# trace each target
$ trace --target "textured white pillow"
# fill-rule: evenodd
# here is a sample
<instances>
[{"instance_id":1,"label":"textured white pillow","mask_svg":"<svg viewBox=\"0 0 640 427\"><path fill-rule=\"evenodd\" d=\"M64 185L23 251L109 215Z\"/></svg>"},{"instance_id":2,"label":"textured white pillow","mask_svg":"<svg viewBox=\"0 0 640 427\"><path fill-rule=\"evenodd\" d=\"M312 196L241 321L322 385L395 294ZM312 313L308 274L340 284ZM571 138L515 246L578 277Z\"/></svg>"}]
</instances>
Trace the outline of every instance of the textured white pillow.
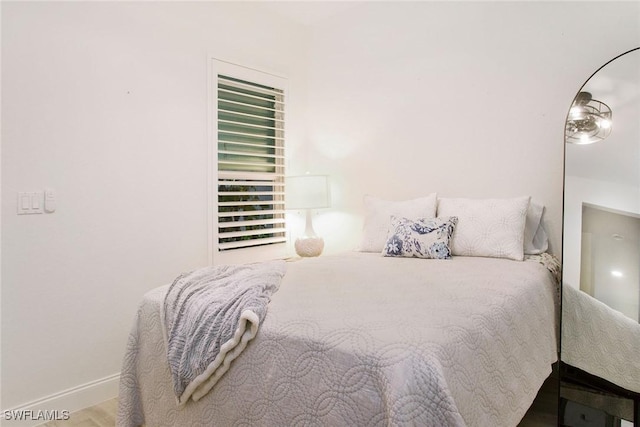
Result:
<instances>
[{"instance_id":1,"label":"textured white pillow","mask_svg":"<svg viewBox=\"0 0 640 427\"><path fill-rule=\"evenodd\" d=\"M435 218L437 201L436 192L424 197L410 200L400 201L389 201L368 195L364 196L365 217L362 240L361 239L360 251L367 252L375 252L380 253L385 245L392 215L411 219L426 218Z\"/></svg>"},{"instance_id":2,"label":"textured white pillow","mask_svg":"<svg viewBox=\"0 0 640 427\"><path fill-rule=\"evenodd\" d=\"M438 209L438 216L458 216L458 223L454 232L451 247L453 255L504 258L516 260L524 260L524 232L527 212L530 200L529 196L509 199L477 199L455 198L443 198L439 200Z\"/></svg>"},{"instance_id":3,"label":"textured white pillow","mask_svg":"<svg viewBox=\"0 0 640 427\"><path fill-rule=\"evenodd\" d=\"M531 201L529 207L527 214L526 221L524 239L524 253L528 255L535 254L540 254L546 252L548 248L548 237L541 222L544 206L538 204Z\"/></svg>"}]
</instances>

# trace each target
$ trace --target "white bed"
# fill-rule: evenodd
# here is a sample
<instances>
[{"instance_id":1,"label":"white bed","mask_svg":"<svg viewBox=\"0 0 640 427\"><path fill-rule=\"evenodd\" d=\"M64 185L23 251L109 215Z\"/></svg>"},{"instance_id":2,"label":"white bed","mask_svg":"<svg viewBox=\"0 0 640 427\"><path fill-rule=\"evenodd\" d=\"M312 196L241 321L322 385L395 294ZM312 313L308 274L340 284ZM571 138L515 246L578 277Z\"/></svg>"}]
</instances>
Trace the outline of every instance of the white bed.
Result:
<instances>
[{"instance_id":1,"label":"white bed","mask_svg":"<svg viewBox=\"0 0 640 427\"><path fill-rule=\"evenodd\" d=\"M528 409L557 359L556 320L557 283L547 268L536 260L516 261L506 259L458 256L445 260L383 257L377 253L355 253L289 262L279 290L273 295L266 317L258 333L208 394L179 408L173 391L163 338L160 309L167 286L148 292L141 304L131 332L122 371L117 426L124 427L141 425L154 426L328 425L335 426L414 425L451 426L516 426Z\"/></svg>"}]
</instances>

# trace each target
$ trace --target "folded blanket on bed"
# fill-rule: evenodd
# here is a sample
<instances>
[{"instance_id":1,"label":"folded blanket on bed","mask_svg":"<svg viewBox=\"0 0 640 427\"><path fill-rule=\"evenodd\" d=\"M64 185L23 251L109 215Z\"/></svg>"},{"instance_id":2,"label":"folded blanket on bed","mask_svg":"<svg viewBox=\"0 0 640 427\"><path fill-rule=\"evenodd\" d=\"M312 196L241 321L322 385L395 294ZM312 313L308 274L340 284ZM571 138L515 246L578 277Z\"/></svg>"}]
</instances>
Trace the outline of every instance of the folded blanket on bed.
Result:
<instances>
[{"instance_id":1,"label":"folded blanket on bed","mask_svg":"<svg viewBox=\"0 0 640 427\"><path fill-rule=\"evenodd\" d=\"M175 392L179 405L184 405L190 397L196 401L208 392L229 368L230 364L244 349L249 341L255 336L264 317L272 294L277 291L286 270L285 261L269 261L271 262L240 265L208 267L180 275L169 288L164 300L162 317L167 355Z\"/></svg>"}]
</instances>

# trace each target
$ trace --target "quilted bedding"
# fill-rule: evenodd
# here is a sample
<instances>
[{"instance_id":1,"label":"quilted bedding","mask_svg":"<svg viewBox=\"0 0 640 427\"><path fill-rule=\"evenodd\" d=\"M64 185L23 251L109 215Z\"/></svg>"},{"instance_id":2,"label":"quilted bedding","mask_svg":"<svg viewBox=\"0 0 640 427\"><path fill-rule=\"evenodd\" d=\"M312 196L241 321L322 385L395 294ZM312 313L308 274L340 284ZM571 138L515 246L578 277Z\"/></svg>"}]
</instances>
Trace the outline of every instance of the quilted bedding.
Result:
<instances>
[{"instance_id":1,"label":"quilted bedding","mask_svg":"<svg viewBox=\"0 0 640 427\"><path fill-rule=\"evenodd\" d=\"M640 324L592 297L586 293L570 286L563 286L562 323L562 358L563 362L606 380L632 392L640 393L640 358L637 354L640 350Z\"/></svg>"},{"instance_id":2,"label":"quilted bedding","mask_svg":"<svg viewBox=\"0 0 640 427\"><path fill-rule=\"evenodd\" d=\"M414 425L435 426L516 426L528 409L557 358L555 319L556 283L547 269L538 262L483 258L457 257L446 261L383 257L365 252L290 262L277 294L273 296L260 331L210 392L201 399L179 408L174 397L163 339L159 312L167 286L150 291L140 305L126 350L121 379L117 425L122 427L142 425L153 426L311 425L336 426Z\"/></svg>"}]
</instances>

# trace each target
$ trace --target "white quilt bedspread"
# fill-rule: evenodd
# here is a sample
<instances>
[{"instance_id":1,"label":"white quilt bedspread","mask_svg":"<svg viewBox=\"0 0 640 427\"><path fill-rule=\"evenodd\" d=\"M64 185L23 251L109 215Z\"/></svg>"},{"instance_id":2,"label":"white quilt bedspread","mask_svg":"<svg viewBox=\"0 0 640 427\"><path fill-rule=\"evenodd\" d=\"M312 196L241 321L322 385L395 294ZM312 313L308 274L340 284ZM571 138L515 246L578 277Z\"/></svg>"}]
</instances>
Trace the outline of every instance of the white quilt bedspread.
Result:
<instances>
[{"instance_id":1,"label":"white quilt bedspread","mask_svg":"<svg viewBox=\"0 0 640 427\"><path fill-rule=\"evenodd\" d=\"M165 287L150 291L142 302L133 327L123 365L119 402L118 426L220 426L244 425L277 426L309 425L328 426L516 426L529 407L556 360L555 303L556 285L547 269L537 262L482 258L458 257L448 260L430 260L385 258L375 254L352 253L341 256L328 256L289 263L278 293L274 294L259 333L212 390L200 400L178 408L172 389L163 341L159 313Z\"/></svg>"},{"instance_id":2,"label":"white quilt bedspread","mask_svg":"<svg viewBox=\"0 0 640 427\"><path fill-rule=\"evenodd\" d=\"M585 293L570 286L563 286L562 341L562 358L563 362L604 379L628 390L640 393L640 324Z\"/></svg>"}]
</instances>

